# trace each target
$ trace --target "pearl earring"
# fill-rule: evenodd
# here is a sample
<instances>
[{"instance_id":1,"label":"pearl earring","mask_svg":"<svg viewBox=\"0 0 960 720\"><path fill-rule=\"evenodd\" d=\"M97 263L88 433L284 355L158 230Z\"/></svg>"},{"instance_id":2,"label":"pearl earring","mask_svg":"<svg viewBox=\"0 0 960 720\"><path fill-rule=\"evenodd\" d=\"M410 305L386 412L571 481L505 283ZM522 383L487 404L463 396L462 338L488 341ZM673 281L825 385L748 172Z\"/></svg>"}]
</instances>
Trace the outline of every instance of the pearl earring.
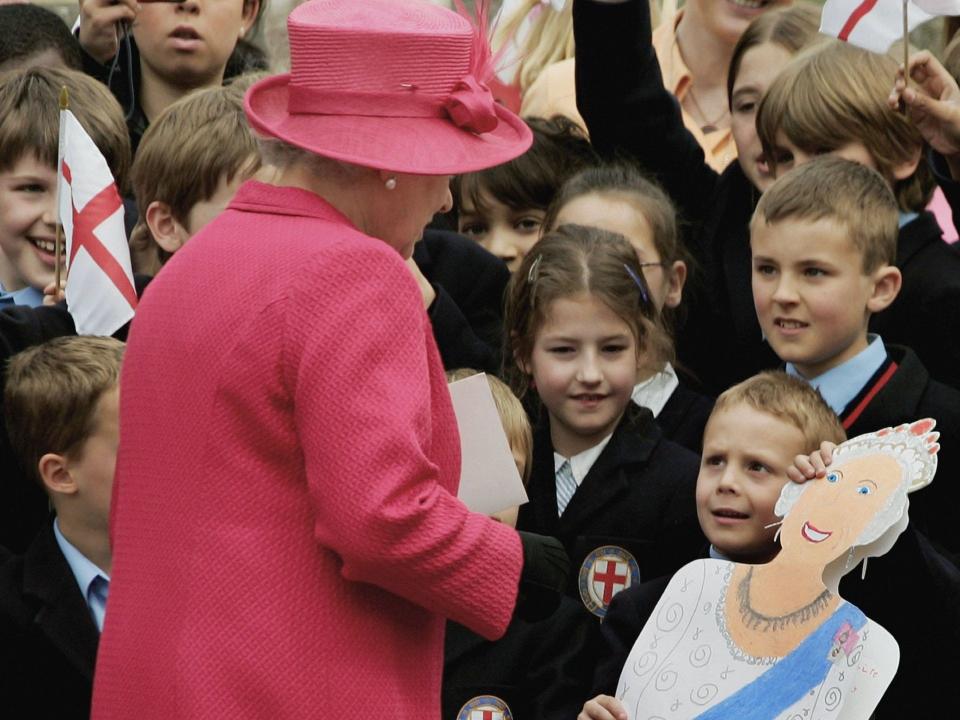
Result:
<instances>
[{"instance_id":1,"label":"pearl earring","mask_svg":"<svg viewBox=\"0 0 960 720\"><path fill-rule=\"evenodd\" d=\"M397 181L395 177L390 177L385 181L385 185L386 189L391 191L396 189L397 185Z\"/></svg>"}]
</instances>

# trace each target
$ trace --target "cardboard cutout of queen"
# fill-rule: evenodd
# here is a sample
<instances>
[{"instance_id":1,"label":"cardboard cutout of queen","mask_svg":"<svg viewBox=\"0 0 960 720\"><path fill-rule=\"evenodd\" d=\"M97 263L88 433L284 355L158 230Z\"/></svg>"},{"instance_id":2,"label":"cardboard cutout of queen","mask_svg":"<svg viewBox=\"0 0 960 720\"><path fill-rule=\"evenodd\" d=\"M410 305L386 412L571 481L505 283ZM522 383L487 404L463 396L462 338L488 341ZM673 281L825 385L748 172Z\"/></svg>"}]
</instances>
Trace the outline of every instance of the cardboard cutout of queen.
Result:
<instances>
[{"instance_id":1,"label":"cardboard cutout of queen","mask_svg":"<svg viewBox=\"0 0 960 720\"><path fill-rule=\"evenodd\" d=\"M862 560L887 553L908 523L908 493L930 483L936 471L938 447L934 421L929 419L856 437L837 447L826 476L803 484L786 483L774 511L783 519L779 534L782 551L767 565L747 565L712 559L693 561L674 575L623 666L617 694L633 720L699 719L790 720L867 719L896 672L900 652L893 636L836 593L840 578Z\"/></svg>"}]
</instances>

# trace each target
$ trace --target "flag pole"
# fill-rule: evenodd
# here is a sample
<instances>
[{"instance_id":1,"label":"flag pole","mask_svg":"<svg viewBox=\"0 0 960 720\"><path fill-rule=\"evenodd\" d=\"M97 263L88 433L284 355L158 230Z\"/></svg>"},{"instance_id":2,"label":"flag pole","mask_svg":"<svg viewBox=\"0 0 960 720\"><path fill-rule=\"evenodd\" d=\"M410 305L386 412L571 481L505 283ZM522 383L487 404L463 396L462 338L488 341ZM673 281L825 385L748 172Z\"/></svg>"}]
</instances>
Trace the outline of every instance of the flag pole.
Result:
<instances>
[{"instance_id":1,"label":"flag pole","mask_svg":"<svg viewBox=\"0 0 960 720\"><path fill-rule=\"evenodd\" d=\"M54 297L58 299L61 286L62 256L64 239L62 222L60 216L60 181L57 185L57 209L58 221L56 226L55 245L55 292ZM64 138L62 114L69 106L68 89L62 85L59 97L59 106L61 113L59 147L59 154L61 165L64 151ZM62 167L57 167L58 177L62 174Z\"/></svg>"}]
</instances>

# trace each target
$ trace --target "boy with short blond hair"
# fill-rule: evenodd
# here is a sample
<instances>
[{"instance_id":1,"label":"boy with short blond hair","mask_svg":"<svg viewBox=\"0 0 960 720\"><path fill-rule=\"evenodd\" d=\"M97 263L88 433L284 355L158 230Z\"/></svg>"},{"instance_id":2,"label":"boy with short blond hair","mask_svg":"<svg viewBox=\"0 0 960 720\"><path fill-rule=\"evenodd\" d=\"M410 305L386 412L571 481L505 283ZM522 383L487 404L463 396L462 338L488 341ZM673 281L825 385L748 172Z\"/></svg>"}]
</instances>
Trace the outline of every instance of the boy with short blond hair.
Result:
<instances>
[{"instance_id":1,"label":"boy with short blond hair","mask_svg":"<svg viewBox=\"0 0 960 720\"><path fill-rule=\"evenodd\" d=\"M776 177L816 156L829 153L859 162L878 171L894 193L898 215L898 234L894 260L903 275L902 290L888 308L871 319L870 330L883 336L887 341L911 347L936 379L960 389L960 334L942 330L960 326L960 253L943 242L941 230L933 214L925 211L934 191L934 177L926 157L926 144L918 126L905 114L889 106L888 98L899 61L836 41L811 50L793 60L771 84L757 112L757 131ZM867 212L858 213L859 222L870 221Z\"/></svg>"},{"instance_id":2,"label":"boy with short blond hair","mask_svg":"<svg viewBox=\"0 0 960 720\"><path fill-rule=\"evenodd\" d=\"M97 645L105 611L111 567L108 521L118 441L118 384L124 344L114 339L95 337L61 337L19 353L10 360L4 392L5 419L13 450L24 469L44 488L57 517L42 530L23 555L0 566L0 691L6 711L18 716L80 718L88 717ZM56 692L49 686L56 679Z\"/></svg>"},{"instance_id":3,"label":"boy with short blond hair","mask_svg":"<svg viewBox=\"0 0 960 720\"><path fill-rule=\"evenodd\" d=\"M960 541L952 514L960 497L956 482L956 445L960 422L960 392L933 380L911 348L885 344L881 336L868 334L872 316L890 306L900 289L900 272L893 264L897 211L895 199L880 175L859 163L825 156L802 166L780 178L761 198L751 223L754 300L759 322L770 346L785 364L787 373L801 377L819 390L851 436L925 417L936 417L944 450L939 457L939 482L917 494L912 503L911 520L951 555L960 551Z\"/></svg>"},{"instance_id":4,"label":"boy with short blond hair","mask_svg":"<svg viewBox=\"0 0 960 720\"><path fill-rule=\"evenodd\" d=\"M248 126L243 108L244 93L257 76L244 76L227 85L198 91L174 103L161 114L145 133L132 168L132 187L141 216L130 240L134 267L138 272L153 275L179 248L227 205L240 184L259 168L259 160L256 142Z\"/></svg>"},{"instance_id":5,"label":"boy with short blond hair","mask_svg":"<svg viewBox=\"0 0 960 720\"><path fill-rule=\"evenodd\" d=\"M702 530L709 541L709 556L744 563L764 563L777 554L774 508L783 486L789 481L787 473L796 456L816 451L824 439L839 443L847 438L838 420L816 390L803 381L778 371L765 371L734 386L718 397L704 431L702 460L696 488L696 509ZM628 588L614 597L601 628L605 648L594 676L594 691L602 694L587 703L580 717L595 720L622 717L623 707L613 697L624 661L671 578L663 577Z\"/></svg>"},{"instance_id":6,"label":"boy with short blond hair","mask_svg":"<svg viewBox=\"0 0 960 720\"><path fill-rule=\"evenodd\" d=\"M59 96L63 87L67 88L71 110L104 156L121 193L125 189L130 163L130 147L121 109L110 93L99 83L80 72L58 68L33 67L27 70L0 75L0 252L0 306L7 304L38 306L42 303L43 289L54 281L55 259L57 172L59 129Z\"/></svg>"}]
</instances>

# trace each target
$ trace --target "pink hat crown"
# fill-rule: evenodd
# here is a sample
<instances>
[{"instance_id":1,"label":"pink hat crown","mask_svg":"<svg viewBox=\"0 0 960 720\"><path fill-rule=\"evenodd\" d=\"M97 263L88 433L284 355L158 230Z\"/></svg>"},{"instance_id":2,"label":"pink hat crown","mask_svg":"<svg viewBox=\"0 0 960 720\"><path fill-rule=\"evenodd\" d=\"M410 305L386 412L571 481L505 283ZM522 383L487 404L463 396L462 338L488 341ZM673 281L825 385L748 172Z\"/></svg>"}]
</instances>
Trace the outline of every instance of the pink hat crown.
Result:
<instances>
[{"instance_id":1,"label":"pink hat crown","mask_svg":"<svg viewBox=\"0 0 960 720\"><path fill-rule=\"evenodd\" d=\"M297 7L288 18L291 61L288 108L291 114L421 118L449 117L458 126L477 133L490 132L498 123L491 92L475 74L479 66L477 32L467 19L421 0L314 0Z\"/></svg>"}]
</instances>

